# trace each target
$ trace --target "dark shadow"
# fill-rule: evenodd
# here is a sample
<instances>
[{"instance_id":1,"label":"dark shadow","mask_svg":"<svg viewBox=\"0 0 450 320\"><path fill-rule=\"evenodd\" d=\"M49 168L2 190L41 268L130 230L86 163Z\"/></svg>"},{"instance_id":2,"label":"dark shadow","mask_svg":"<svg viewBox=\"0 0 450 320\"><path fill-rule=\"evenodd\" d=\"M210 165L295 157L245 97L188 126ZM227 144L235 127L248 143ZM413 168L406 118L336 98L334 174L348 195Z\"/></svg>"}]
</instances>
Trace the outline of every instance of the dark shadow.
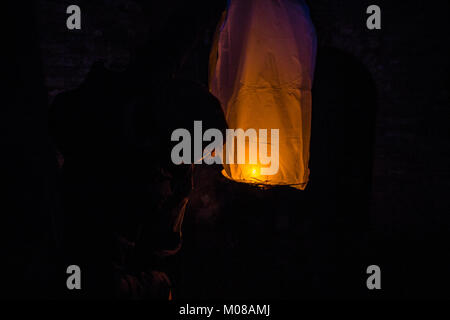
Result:
<instances>
[{"instance_id":1,"label":"dark shadow","mask_svg":"<svg viewBox=\"0 0 450 320\"><path fill-rule=\"evenodd\" d=\"M325 47L319 49L313 91L313 114L311 152L311 173L310 192L314 202L313 209L314 213L312 218L317 229L312 233L314 255L328 263L312 263L311 268L321 273L318 295L328 292L337 297L360 297L367 289L365 285L367 261L370 215L370 206L377 98L376 86L371 74L361 62L351 55L338 49Z\"/></svg>"},{"instance_id":2,"label":"dark shadow","mask_svg":"<svg viewBox=\"0 0 450 320\"><path fill-rule=\"evenodd\" d=\"M365 283L367 278L366 271L369 259L369 210L372 179L372 169L376 107L376 88L369 72L358 60L346 53L334 48L319 48L313 96L313 119L311 153L311 172L310 183L305 192L286 187L278 187L265 190L252 186L229 181L220 176L204 175L204 179L197 186L201 192L193 201L185 226L186 243L182 253L183 269L182 293L184 298L210 299L215 298L241 299L258 298L262 299L335 298L364 298L367 291Z\"/></svg>"},{"instance_id":3,"label":"dark shadow","mask_svg":"<svg viewBox=\"0 0 450 320\"><path fill-rule=\"evenodd\" d=\"M53 231L55 221L55 184L56 164L47 129L47 100L36 28L34 3L27 4L27 10L22 10L22 3L8 2L3 5L4 20L9 29L2 40L4 45L3 73L4 82L0 115L0 137L1 155L0 159L2 230L1 236L2 252L1 274L3 275L1 296L5 298L20 298L51 297L53 284L51 280L55 265L54 258L57 240Z\"/></svg>"}]
</instances>

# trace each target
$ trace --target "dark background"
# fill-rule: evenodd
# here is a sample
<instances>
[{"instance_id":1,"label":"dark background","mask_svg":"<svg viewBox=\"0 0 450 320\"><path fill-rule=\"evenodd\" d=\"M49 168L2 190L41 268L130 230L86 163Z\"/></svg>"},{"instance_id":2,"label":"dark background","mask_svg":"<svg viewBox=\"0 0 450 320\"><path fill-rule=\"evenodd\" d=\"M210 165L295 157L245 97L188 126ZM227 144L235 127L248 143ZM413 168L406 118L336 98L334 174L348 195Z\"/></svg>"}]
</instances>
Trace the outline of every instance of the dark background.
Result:
<instances>
[{"instance_id":1,"label":"dark background","mask_svg":"<svg viewBox=\"0 0 450 320\"><path fill-rule=\"evenodd\" d=\"M183 298L302 298L306 297L359 298L449 298L448 292L449 166L448 31L447 25L448 3L416 1L377 1L382 10L382 30L369 31L365 26L368 1L333 1L317 0L310 2L312 17L318 33L319 47L313 107L313 128L310 187L302 194L273 190L262 194L250 188L235 186L216 187L205 178L198 184L210 194L196 197L185 223L185 247L180 256L179 296ZM175 1L156 2L120 1L63 1L39 0L25 10L18 4L5 5L9 31L4 39L6 76L5 99L0 118L2 155L1 164L4 228L4 289L1 296L53 296L46 284L58 268L54 258L59 236L58 191L54 150L48 135L47 113L50 104L58 93L73 89L81 84L95 61L105 60L119 70L126 67L136 48L158 35L159 26L169 22L175 31L186 32L193 18L191 14L172 16L173 8L180 4ZM196 44L179 75L206 84L208 55L218 10L212 6L194 17L205 26L203 39ZM382 292L368 292L365 287L365 268L373 263L382 268ZM82 31L67 31L65 10L69 4L79 4L82 10ZM172 37L152 48L162 54L171 50L170 43L181 41L176 32L168 34ZM241 213L254 210L262 203L274 210L264 209L265 215L246 215Z\"/></svg>"}]
</instances>

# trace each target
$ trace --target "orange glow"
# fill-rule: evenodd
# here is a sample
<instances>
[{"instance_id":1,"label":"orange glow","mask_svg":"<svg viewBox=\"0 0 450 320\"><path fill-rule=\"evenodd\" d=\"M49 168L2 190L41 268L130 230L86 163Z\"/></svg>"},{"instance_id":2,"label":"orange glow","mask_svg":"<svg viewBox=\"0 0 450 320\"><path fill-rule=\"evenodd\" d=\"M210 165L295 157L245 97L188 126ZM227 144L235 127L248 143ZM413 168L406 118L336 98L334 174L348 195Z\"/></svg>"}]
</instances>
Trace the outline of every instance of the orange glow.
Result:
<instances>
[{"instance_id":1,"label":"orange glow","mask_svg":"<svg viewBox=\"0 0 450 320\"><path fill-rule=\"evenodd\" d=\"M270 185L270 177L261 175L261 166L257 164L253 165L231 165L231 167L239 168L241 170L240 179L234 179L230 178L226 171L227 170L222 170L222 174L227 178L235 181L247 183L259 185Z\"/></svg>"},{"instance_id":2,"label":"orange glow","mask_svg":"<svg viewBox=\"0 0 450 320\"><path fill-rule=\"evenodd\" d=\"M246 169L247 169L245 173L244 174L244 179L257 180L261 178L260 173L260 167L257 165L248 165Z\"/></svg>"}]
</instances>

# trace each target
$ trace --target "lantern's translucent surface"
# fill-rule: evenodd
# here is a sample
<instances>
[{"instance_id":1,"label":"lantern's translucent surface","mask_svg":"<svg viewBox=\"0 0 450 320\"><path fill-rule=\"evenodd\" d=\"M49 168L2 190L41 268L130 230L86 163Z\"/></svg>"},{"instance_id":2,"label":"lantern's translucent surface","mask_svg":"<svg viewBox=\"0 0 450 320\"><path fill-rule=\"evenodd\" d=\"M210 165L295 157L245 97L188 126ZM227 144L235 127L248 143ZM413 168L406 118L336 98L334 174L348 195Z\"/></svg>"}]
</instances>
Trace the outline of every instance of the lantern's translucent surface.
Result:
<instances>
[{"instance_id":1,"label":"lantern's translucent surface","mask_svg":"<svg viewBox=\"0 0 450 320\"><path fill-rule=\"evenodd\" d=\"M259 176L260 165L224 165L225 173L229 178L239 181L276 185L291 185L303 190L308 182L309 172L308 166L309 158L311 121L311 94L316 52L316 34L306 6L303 1L287 0L233 0L216 35L216 43L211 52L210 87L211 91L221 102L230 128L255 129L279 129L279 172L274 176Z\"/></svg>"}]
</instances>

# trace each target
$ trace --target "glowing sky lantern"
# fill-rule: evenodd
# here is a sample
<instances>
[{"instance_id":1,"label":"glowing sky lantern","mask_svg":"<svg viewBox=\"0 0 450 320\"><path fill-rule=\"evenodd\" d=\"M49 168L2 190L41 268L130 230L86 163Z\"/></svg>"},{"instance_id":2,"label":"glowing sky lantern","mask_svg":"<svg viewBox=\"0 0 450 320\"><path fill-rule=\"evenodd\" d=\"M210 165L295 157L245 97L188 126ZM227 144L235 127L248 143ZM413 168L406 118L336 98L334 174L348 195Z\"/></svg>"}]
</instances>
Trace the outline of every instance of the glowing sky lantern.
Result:
<instances>
[{"instance_id":1,"label":"glowing sky lantern","mask_svg":"<svg viewBox=\"0 0 450 320\"><path fill-rule=\"evenodd\" d=\"M262 175L261 170L264 166L259 158L257 164L240 164L224 165L224 174L232 180L267 185L288 185L301 189L305 189L309 176L309 159L311 120L311 108L312 100L311 93L316 53L316 33L310 18L308 9L303 0L232 0L218 28L210 60L210 90L219 100L225 113L229 128L254 129L279 129L279 171L273 175ZM267 143L272 144L270 137Z\"/></svg>"}]
</instances>

